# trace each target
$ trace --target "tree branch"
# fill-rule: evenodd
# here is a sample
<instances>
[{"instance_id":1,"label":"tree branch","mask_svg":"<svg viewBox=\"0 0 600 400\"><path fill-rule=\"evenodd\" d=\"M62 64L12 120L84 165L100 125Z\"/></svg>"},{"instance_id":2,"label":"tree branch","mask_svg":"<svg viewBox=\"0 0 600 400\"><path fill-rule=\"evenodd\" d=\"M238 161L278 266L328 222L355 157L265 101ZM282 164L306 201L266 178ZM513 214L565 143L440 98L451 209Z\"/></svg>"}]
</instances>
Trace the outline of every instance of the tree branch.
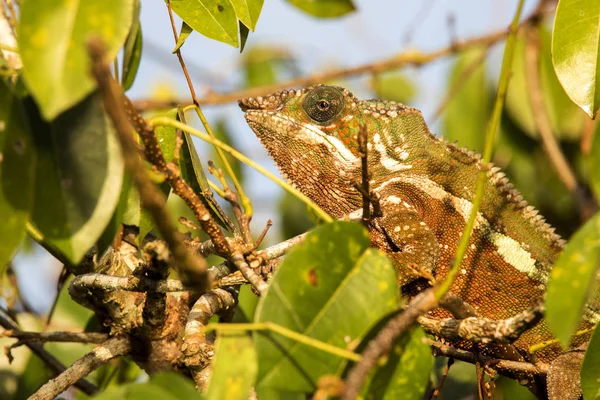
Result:
<instances>
[{"instance_id":1,"label":"tree branch","mask_svg":"<svg viewBox=\"0 0 600 400\"><path fill-rule=\"evenodd\" d=\"M343 400L353 400L358 398L363 382L382 356L390 351L395 340L408 330L418 317L434 308L438 305L438 301L436 300L434 290L431 288L413 298L403 312L395 316L380 330L375 338L369 342L358 363L355 364L348 374L344 386L344 392L341 398Z\"/></svg>"},{"instance_id":2,"label":"tree branch","mask_svg":"<svg viewBox=\"0 0 600 400\"><path fill-rule=\"evenodd\" d=\"M58 376L45 384L29 398L32 400L50 400L62 393L69 387L79 380L87 376L96 369L114 358L127 354L131 349L131 345L128 338L120 337L116 337L108 340L98 347L75 362L66 370Z\"/></svg>"},{"instance_id":3,"label":"tree branch","mask_svg":"<svg viewBox=\"0 0 600 400\"><path fill-rule=\"evenodd\" d=\"M51 354L44 349L42 344L25 340L25 345L48 366L54 375L60 374L66 370L66 367L57 359ZM98 392L98 388L88 381L84 379L80 379L74 383L75 386L87 395L92 395ZM19 332L18 326L14 323L0 314L0 326L13 332Z\"/></svg>"},{"instance_id":4,"label":"tree branch","mask_svg":"<svg viewBox=\"0 0 600 400\"><path fill-rule=\"evenodd\" d=\"M88 48L92 61L92 71L102 94L106 111L113 123L122 148L126 167L131 174L138 190L144 207L149 211L157 225L183 275L200 291L208 290L210 284L205 260L187 249L184 243L184 236L177 231L166 208L166 201L165 197L150 180L138 155L136 146L131 135L133 130L129 121L123 110L123 102L117 99L124 99L119 88L110 75L109 67L104 60L105 53L103 44L97 40L93 40L88 43ZM146 139L154 138L154 142L147 143L147 152L151 153L161 150L152 131L143 130L147 133ZM204 209L206 215L210 220L210 214Z\"/></svg>"},{"instance_id":5,"label":"tree branch","mask_svg":"<svg viewBox=\"0 0 600 400\"><path fill-rule=\"evenodd\" d=\"M418 321L427 333L449 340L466 340L473 343L483 343L485 344L493 342L502 343L511 343L518 339L524 332L532 327L544 317L544 307L541 302L512 317L504 320L493 320L488 318L478 317L470 317L462 319L440 319L423 316L419 317Z\"/></svg>"},{"instance_id":6,"label":"tree branch","mask_svg":"<svg viewBox=\"0 0 600 400\"><path fill-rule=\"evenodd\" d=\"M9 329L2 332L0 335L5 337L14 338L24 342L23 344L27 344L27 342L36 342L40 343L49 342L66 342L89 343L101 343L109 339L108 334L96 332L63 332L59 331L53 332L32 332Z\"/></svg>"}]
</instances>

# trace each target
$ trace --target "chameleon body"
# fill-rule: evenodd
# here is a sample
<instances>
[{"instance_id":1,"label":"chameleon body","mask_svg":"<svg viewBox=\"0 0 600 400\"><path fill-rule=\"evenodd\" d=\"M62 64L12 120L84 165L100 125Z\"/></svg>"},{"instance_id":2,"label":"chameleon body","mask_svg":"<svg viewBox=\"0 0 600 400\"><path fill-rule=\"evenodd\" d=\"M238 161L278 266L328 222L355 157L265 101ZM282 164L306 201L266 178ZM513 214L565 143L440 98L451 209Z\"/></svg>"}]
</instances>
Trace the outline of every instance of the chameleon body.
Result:
<instances>
[{"instance_id":1,"label":"chameleon body","mask_svg":"<svg viewBox=\"0 0 600 400\"><path fill-rule=\"evenodd\" d=\"M274 160L283 175L296 187L334 217L362 214L362 195L353 187L353 182L361 182L361 164L357 136L364 125L368 133L368 168L371 188L379 197L383 216L374 218L368 223L372 244L387 253L396 265L399 283L406 294L412 295L447 275L472 207L478 172L484 168L487 174L484 195L465 258L450 291L470 304L482 316L498 320L512 317L542 299L552 266L565 243L508 181L498 167L482 165L479 156L435 137L429 130L419 110L393 102L374 100L359 101L348 91L340 87L320 85L299 90L288 90L261 97L243 99L239 102L248 123ZM529 360L528 346L553 338L543 319L513 344L522 359ZM538 360L549 362L561 352L559 346L550 346L537 353ZM587 308L582 326L589 326L600 319L596 311ZM483 352L498 354L509 347L500 345L484 348ZM451 317L446 311L438 309L431 314L441 317Z\"/></svg>"}]
</instances>

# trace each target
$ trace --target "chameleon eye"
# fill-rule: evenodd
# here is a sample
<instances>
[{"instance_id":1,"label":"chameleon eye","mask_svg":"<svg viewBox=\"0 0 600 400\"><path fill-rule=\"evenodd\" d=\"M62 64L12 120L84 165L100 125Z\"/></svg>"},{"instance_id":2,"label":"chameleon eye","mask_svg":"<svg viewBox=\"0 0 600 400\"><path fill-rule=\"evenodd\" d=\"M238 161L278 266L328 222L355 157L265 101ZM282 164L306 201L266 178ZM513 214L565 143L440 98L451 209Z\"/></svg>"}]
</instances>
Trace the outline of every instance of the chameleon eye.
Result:
<instances>
[{"instance_id":1,"label":"chameleon eye","mask_svg":"<svg viewBox=\"0 0 600 400\"><path fill-rule=\"evenodd\" d=\"M324 87L319 87L310 92L302 102L302 106L307 115L316 122L320 124L327 124L334 120L344 109L344 96L338 89L326 86Z\"/></svg>"}]
</instances>

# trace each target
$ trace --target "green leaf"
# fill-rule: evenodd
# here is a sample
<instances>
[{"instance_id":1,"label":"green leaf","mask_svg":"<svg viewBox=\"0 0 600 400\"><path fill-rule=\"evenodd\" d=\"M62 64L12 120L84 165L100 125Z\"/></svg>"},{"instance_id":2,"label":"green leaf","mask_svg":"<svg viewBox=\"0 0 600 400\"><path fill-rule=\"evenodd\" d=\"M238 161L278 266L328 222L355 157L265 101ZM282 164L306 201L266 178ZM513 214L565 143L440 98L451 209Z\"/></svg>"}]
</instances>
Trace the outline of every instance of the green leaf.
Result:
<instances>
[{"instance_id":1,"label":"green leaf","mask_svg":"<svg viewBox=\"0 0 600 400\"><path fill-rule=\"evenodd\" d=\"M377 369L366 390L370 398L379 399L404 399L408 400L422 398L424 393L428 386L431 372L434 362L430 347L423 341L425 334L421 327L417 327L409 333L403 335L394 345L384 366Z\"/></svg>"},{"instance_id":2,"label":"green leaf","mask_svg":"<svg viewBox=\"0 0 600 400\"><path fill-rule=\"evenodd\" d=\"M238 33L238 24L234 8L229 0L170 0L171 6L174 12L196 31L207 37L230 45L237 48L239 46Z\"/></svg>"},{"instance_id":3,"label":"green leaf","mask_svg":"<svg viewBox=\"0 0 600 400\"><path fill-rule=\"evenodd\" d=\"M356 9L352 1L350 0L288 0L289 3L308 14L320 18L334 18L342 16L352 12Z\"/></svg>"},{"instance_id":4,"label":"green leaf","mask_svg":"<svg viewBox=\"0 0 600 400\"><path fill-rule=\"evenodd\" d=\"M204 205L207 207L213 217L220 225L231 231L233 230L233 226L214 198L196 150L191 137L188 132L184 132L184 143L181 149L180 160L180 169L183 178L199 196Z\"/></svg>"},{"instance_id":5,"label":"green leaf","mask_svg":"<svg viewBox=\"0 0 600 400\"><path fill-rule=\"evenodd\" d=\"M240 41L240 53L242 53L246 45L248 36L249 36L249 29L240 21L239 21Z\"/></svg>"},{"instance_id":6,"label":"green leaf","mask_svg":"<svg viewBox=\"0 0 600 400\"><path fill-rule=\"evenodd\" d=\"M595 329L588 344L581 368L581 388L583 393L584 399L596 399L600 394L600 329Z\"/></svg>"},{"instance_id":7,"label":"green leaf","mask_svg":"<svg viewBox=\"0 0 600 400\"><path fill-rule=\"evenodd\" d=\"M184 21L183 20L179 35L178 40L175 47L172 52L172 53L176 53L181 47L193 31L193 29Z\"/></svg>"},{"instance_id":8,"label":"green leaf","mask_svg":"<svg viewBox=\"0 0 600 400\"><path fill-rule=\"evenodd\" d=\"M524 400L536 400L539 398L534 395L525 387L518 383L518 381L514 379L507 378L503 376L499 376L496 381L496 389L494 393L493 399L502 400L509 400L513 399Z\"/></svg>"},{"instance_id":9,"label":"green leaf","mask_svg":"<svg viewBox=\"0 0 600 400\"><path fill-rule=\"evenodd\" d=\"M214 136L219 140L229 145L233 144L232 136L228 128L224 119L219 119L214 125L213 130ZM241 162L237 159L226 153L225 156L231 166L234 173L237 178L242 185L244 181L244 176ZM216 150L213 145L211 149L210 159L215 160L214 163L223 169L223 166Z\"/></svg>"},{"instance_id":10,"label":"green leaf","mask_svg":"<svg viewBox=\"0 0 600 400\"><path fill-rule=\"evenodd\" d=\"M249 30L254 31L263 6L264 0L230 0L234 8L237 17Z\"/></svg>"},{"instance_id":11,"label":"green leaf","mask_svg":"<svg viewBox=\"0 0 600 400\"><path fill-rule=\"evenodd\" d=\"M557 138L569 140L576 140L580 137L585 115L582 110L571 101L557 78L551 59L551 34L544 25L540 25L537 31L541 44L540 48L538 72L540 79L540 83L544 104L553 133ZM527 36L524 31L519 37L516 43L515 54L513 61L511 80L507 91L506 108L511 118L531 137L538 138L538 134L530 102L528 79L525 68L525 44Z\"/></svg>"},{"instance_id":12,"label":"green leaf","mask_svg":"<svg viewBox=\"0 0 600 400\"><path fill-rule=\"evenodd\" d=\"M243 61L246 87L259 87L277 82L279 70L284 70L294 75L293 64L294 59L286 49L271 47L258 47L254 46L246 52Z\"/></svg>"},{"instance_id":13,"label":"green leaf","mask_svg":"<svg viewBox=\"0 0 600 400\"><path fill-rule=\"evenodd\" d=\"M485 63L481 58L485 56L485 49L479 48L472 48L463 53L457 59L451 73L448 88L457 92L451 94L451 98L444 111L443 127L445 140L458 141L459 146L466 146L473 150L481 152L484 144L487 122L491 113L491 106L489 93L486 88ZM465 118L465 110L468 110L468 118Z\"/></svg>"},{"instance_id":14,"label":"green leaf","mask_svg":"<svg viewBox=\"0 0 600 400\"><path fill-rule=\"evenodd\" d=\"M413 99L416 94L416 89L414 84L403 74L395 72L374 75L371 81L371 86L378 99L394 101L399 103L408 104Z\"/></svg>"},{"instance_id":15,"label":"green leaf","mask_svg":"<svg viewBox=\"0 0 600 400\"><path fill-rule=\"evenodd\" d=\"M590 177L589 183L594 194L597 202L600 203L600 124L596 123L592 141L591 149L589 154L586 160Z\"/></svg>"},{"instance_id":16,"label":"green leaf","mask_svg":"<svg viewBox=\"0 0 600 400\"><path fill-rule=\"evenodd\" d=\"M48 242L59 250L73 263L77 263L96 242L106 227L118 202L123 176L123 162L121 156L121 151L112 131L112 126L105 115L100 96L94 93L72 109L62 114L51 124L44 123L32 113L29 118L38 124L33 128L38 156L33 213L32 220Z\"/></svg>"},{"instance_id":17,"label":"green leaf","mask_svg":"<svg viewBox=\"0 0 600 400\"><path fill-rule=\"evenodd\" d=\"M399 300L395 271L390 261L377 250L369 249L369 239L366 230L358 224L340 221L320 226L307 236L305 242L299 245L287 255L273 279L266 294L260 299L255 318L257 322L270 321L310 337L341 348L346 348L350 344L359 341L380 318L397 308ZM275 334L257 332L255 336L257 353L259 358L259 372L256 386L281 390L311 392L315 390L319 377L325 374L338 374L343 370L346 360Z\"/></svg>"},{"instance_id":18,"label":"green leaf","mask_svg":"<svg viewBox=\"0 0 600 400\"><path fill-rule=\"evenodd\" d=\"M41 110L42 114L46 120L52 120L59 114L80 101L94 89L95 84L90 75L90 64L85 43L91 36L99 37L105 45L107 61L113 61L125 40L132 24L133 0L90 0L73 2L68 0L29 0L24 2L21 11L18 29L19 48L23 63L23 74L25 81Z\"/></svg>"},{"instance_id":19,"label":"green leaf","mask_svg":"<svg viewBox=\"0 0 600 400\"><path fill-rule=\"evenodd\" d=\"M600 2L596 1L566 0L560 0L557 7L552 38L552 60L556 74L565 90L571 99L588 114L590 118L594 118L600 106L600 14Z\"/></svg>"},{"instance_id":20,"label":"green leaf","mask_svg":"<svg viewBox=\"0 0 600 400\"><path fill-rule=\"evenodd\" d=\"M215 357L213 363L213 369L211 378L206 395L206 399L221 400L219 399L237 400L246 400L256 377L257 367L256 352L252 338L246 333L223 333L219 334L215 347Z\"/></svg>"},{"instance_id":21,"label":"green leaf","mask_svg":"<svg viewBox=\"0 0 600 400\"><path fill-rule=\"evenodd\" d=\"M20 100L2 80L0 80L0 213L3 217L0 227L0 279L4 275L5 269L25 237L25 226L30 214L33 201L33 189L35 166L35 150L32 138Z\"/></svg>"},{"instance_id":22,"label":"green leaf","mask_svg":"<svg viewBox=\"0 0 600 400\"><path fill-rule=\"evenodd\" d=\"M600 262L600 213L596 213L573 236L559 257L552 270L547 290L546 301L546 315L550 329L560 341L563 347L567 347L570 341L571 336L577 328L583 309L591 290L595 285L595 275Z\"/></svg>"},{"instance_id":23,"label":"green leaf","mask_svg":"<svg viewBox=\"0 0 600 400\"><path fill-rule=\"evenodd\" d=\"M139 16L140 5L138 0L135 3L133 24L125 42L123 56L123 69L121 73L123 90L126 91L133 85L139 66L141 58L143 45L143 40Z\"/></svg>"},{"instance_id":24,"label":"green leaf","mask_svg":"<svg viewBox=\"0 0 600 400\"><path fill-rule=\"evenodd\" d=\"M128 384L115 387L111 387L92 398L96 400L112 400L116 399L131 400L148 400L152 399L169 400L179 400L183 399L198 400L204 398L200 393L196 392L194 397L190 397L187 390L181 392L179 384L182 382L175 382L168 387L163 387L153 383L152 380L145 383ZM180 393L185 393L185 397L180 397Z\"/></svg>"},{"instance_id":25,"label":"green leaf","mask_svg":"<svg viewBox=\"0 0 600 400\"><path fill-rule=\"evenodd\" d=\"M170 392L171 395L178 399L185 399L187 400L202 399L203 395L196 390L194 382L190 379L186 378L181 374L173 372L161 372L151 377L149 383L154 386L162 388Z\"/></svg>"}]
</instances>

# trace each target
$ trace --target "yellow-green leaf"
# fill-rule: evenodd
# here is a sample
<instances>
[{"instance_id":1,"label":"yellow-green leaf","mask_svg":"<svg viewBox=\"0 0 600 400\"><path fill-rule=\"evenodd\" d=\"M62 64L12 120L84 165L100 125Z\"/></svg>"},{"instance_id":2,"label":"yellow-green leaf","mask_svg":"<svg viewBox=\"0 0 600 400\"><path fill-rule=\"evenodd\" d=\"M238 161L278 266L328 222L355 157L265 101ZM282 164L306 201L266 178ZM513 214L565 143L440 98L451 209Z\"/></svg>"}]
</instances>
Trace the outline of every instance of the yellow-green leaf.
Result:
<instances>
[{"instance_id":1,"label":"yellow-green leaf","mask_svg":"<svg viewBox=\"0 0 600 400\"><path fill-rule=\"evenodd\" d=\"M215 346L215 357L213 363L213 369L210 381L206 395L206 400L218 400L222 399L233 400L246 400L255 379L258 367L257 365L256 352L252 338L248 333L227 333L220 333Z\"/></svg>"},{"instance_id":2,"label":"yellow-green leaf","mask_svg":"<svg viewBox=\"0 0 600 400\"><path fill-rule=\"evenodd\" d=\"M45 119L52 120L59 114L80 101L94 89L95 85L90 75L90 64L85 42L92 36L100 37L106 47L107 60L113 60L124 43L131 26L133 13L133 0L28 0L23 2L18 29L18 41L23 64L23 75L27 86L38 104Z\"/></svg>"},{"instance_id":3,"label":"yellow-green leaf","mask_svg":"<svg viewBox=\"0 0 600 400\"><path fill-rule=\"evenodd\" d=\"M238 23L234 8L229 0L170 0L171 6L174 12L186 22L194 30L207 37L230 45L237 48L239 46L238 29Z\"/></svg>"},{"instance_id":4,"label":"yellow-green leaf","mask_svg":"<svg viewBox=\"0 0 600 400\"><path fill-rule=\"evenodd\" d=\"M569 344L571 336L576 330L580 321L583 309L591 291L596 285L596 272L600 263L600 213L596 213L574 234L554 265L548 285L546 297L547 318L548 324L551 330L565 348Z\"/></svg>"},{"instance_id":5,"label":"yellow-green leaf","mask_svg":"<svg viewBox=\"0 0 600 400\"><path fill-rule=\"evenodd\" d=\"M176 53L181 47L193 31L193 29L184 21L182 24L176 45L172 52L172 53Z\"/></svg>"},{"instance_id":6,"label":"yellow-green leaf","mask_svg":"<svg viewBox=\"0 0 600 400\"><path fill-rule=\"evenodd\" d=\"M288 0L289 3L308 14L320 18L336 18L345 15L354 11L355 7L352 0Z\"/></svg>"},{"instance_id":7,"label":"yellow-green leaf","mask_svg":"<svg viewBox=\"0 0 600 400\"><path fill-rule=\"evenodd\" d=\"M395 271L391 261L377 250L369 249L369 238L366 230L358 224L340 221L317 227L305 240L288 254L273 278L266 294L259 301L255 317L256 322L269 321L315 339L345 349L351 343L359 342L382 317L398 307L399 297ZM340 374L348 361L344 359L276 334L257 332L255 336L256 347L259 360L259 370L256 386L287 391L314 392L320 376L327 374Z\"/></svg>"},{"instance_id":8,"label":"yellow-green leaf","mask_svg":"<svg viewBox=\"0 0 600 400\"><path fill-rule=\"evenodd\" d=\"M591 1L583 0L560 0L557 7L552 38L552 61L559 80L570 98L592 118L594 118L600 106L600 2L595 0Z\"/></svg>"},{"instance_id":9,"label":"yellow-green leaf","mask_svg":"<svg viewBox=\"0 0 600 400\"><path fill-rule=\"evenodd\" d=\"M254 31L263 6L264 0L230 0L235 10L236 15L239 20L247 27L252 31Z\"/></svg>"}]
</instances>

